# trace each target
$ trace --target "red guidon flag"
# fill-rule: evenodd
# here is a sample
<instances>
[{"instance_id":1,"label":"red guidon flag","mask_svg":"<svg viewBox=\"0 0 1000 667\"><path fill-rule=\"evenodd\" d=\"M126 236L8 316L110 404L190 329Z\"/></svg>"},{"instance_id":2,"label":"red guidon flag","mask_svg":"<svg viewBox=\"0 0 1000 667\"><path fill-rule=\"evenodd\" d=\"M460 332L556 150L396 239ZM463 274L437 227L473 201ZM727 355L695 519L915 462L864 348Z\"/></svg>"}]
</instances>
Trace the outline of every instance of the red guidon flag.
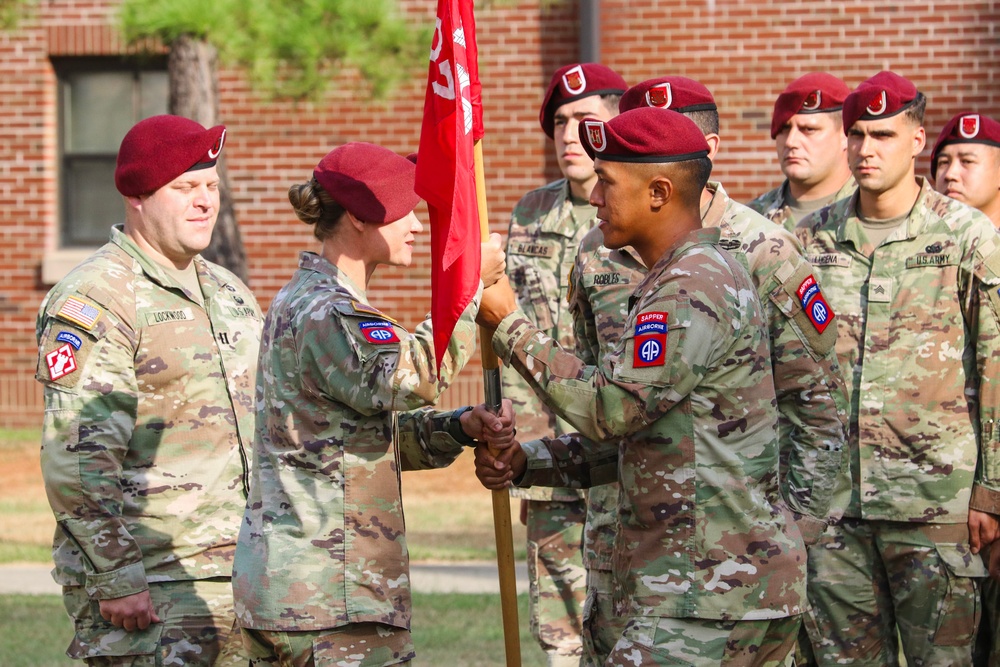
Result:
<instances>
[{"instance_id":1,"label":"red guidon flag","mask_svg":"<svg viewBox=\"0 0 1000 667\"><path fill-rule=\"evenodd\" d=\"M432 289L432 318L436 359L438 371L458 318L474 297L480 279L480 229L474 169L473 142L484 134L472 0L438 0L436 27L431 47L428 82L416 169L416 193L428 203L431 235Z\"/></svg>"}]
</instances>

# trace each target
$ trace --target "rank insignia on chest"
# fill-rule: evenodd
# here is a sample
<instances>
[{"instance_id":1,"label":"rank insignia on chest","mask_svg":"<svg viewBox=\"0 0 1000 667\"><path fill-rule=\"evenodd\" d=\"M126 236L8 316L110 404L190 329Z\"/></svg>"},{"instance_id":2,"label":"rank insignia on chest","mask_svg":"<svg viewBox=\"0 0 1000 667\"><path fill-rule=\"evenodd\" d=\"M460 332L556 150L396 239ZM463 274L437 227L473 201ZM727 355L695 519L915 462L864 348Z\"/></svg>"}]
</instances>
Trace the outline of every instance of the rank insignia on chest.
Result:
<instances>
[{"instance_id":1,"label":"rank insignia on chest","mask_svg":"<svg viewBox=\"0 0 1000 667\"><path fill-rule=\"evenodd\" d=\"M835 315L823 296L817 282L811 274L797 288L796 293L810 321L819 333L823 333Z\"/></svg>"},{"instance_id":2,"label":"rank insignia on chest","mask_svg":"<svg viewBox=\"0 0 1000 667\"><path fill-rule=\"evenodd\" d=\"M634 340L634 351L633 366L637 368L665 365L665 357L667 333L667 312L647 312L639 314L636 322Z\"/></svg>"},{"instance_id":3,"label":"rank insignia on chest","mask_svg":"<svg viewBox=\"0 0 1000 667\"><path fill-rule=\"evenodd\" d=\"M359 327L367 341L377 345L381 344L398 343L399 339L390 323L383 321L366 321L359 323Z\"/></svg>"},{"instance_id":4,"label":"rank insignia on chest","mask_svg":"<svg viewBox=\"0 0 1000 667\"><path fill-rule=\"evenodd\" d=\"M54 381L66 376L76 371L78 368L72 345L67 342L58 348L47 354L45 358L49 373L50 379Z\"/></svg>"}]
</instances>

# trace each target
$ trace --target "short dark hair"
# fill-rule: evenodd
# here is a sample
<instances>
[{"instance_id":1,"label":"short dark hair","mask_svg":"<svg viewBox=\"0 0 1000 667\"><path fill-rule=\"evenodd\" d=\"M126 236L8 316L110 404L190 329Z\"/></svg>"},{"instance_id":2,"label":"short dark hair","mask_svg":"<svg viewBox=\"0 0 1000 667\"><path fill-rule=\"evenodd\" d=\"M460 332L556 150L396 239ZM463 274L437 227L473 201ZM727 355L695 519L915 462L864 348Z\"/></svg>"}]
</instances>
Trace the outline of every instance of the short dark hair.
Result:
<instances>
[{"instance_id":1,"label":"short dark hair","mask_svg":"<svg viewBox=\"0 0 1000 667\"><path fill-rule=\"evenodd\" d=\"M622 96L623 95L611 93L600 95L600 98L607 108L611 113L612 117L617 115L619 111L619 102Z\"/></svg>"},{"instance_id":2,"label":"short dark hair","mask_svg":"<svg viewBox=\"0 0 1000 667\"><path fill-rule=\"evenodd\" d=\"M692 203L700 202L701 195L709 180L713 166L711 159L706 156L700 158L674 163L672 173L678 176L681 182L679 186L685 193L685 199Z\"/></svg>"},{"instance_id":3,"label":"short dark hair","mask_svg":"<svg viewBox=\"0 0 1000 667\"><path fill-rule=\"evenodd\" d=\"M696 124L703 134L719 134L720 126L718 111L713 109L701 110L682 113Z\"/></svg>"},{"instance_id":4,"label":"short dark hair","mask_svg":"<svg viewBox=\"0 0 1000 667\"><path fill-rule=\"evenodd\" d=\"M687 205L698 205L702 192L707 184L710 177L713 165L711 160L707 156L698 158L676 162L629 163L630 169L639 174L644 178L651 179L662 176L670 179L674 186L676 192Z\"/></svg>"},{"instance_id":5,"label":"short dark hair","mask_svg":"<svg viewBox=\"0 0 1000 667\"><path fill-rule=\"evenodd\" d=\"M913 104L904 111L904 115L910 120L918 126L923 126L927 100L924 94L918 91L914 100Z\"/></svg>"}]
</instances>

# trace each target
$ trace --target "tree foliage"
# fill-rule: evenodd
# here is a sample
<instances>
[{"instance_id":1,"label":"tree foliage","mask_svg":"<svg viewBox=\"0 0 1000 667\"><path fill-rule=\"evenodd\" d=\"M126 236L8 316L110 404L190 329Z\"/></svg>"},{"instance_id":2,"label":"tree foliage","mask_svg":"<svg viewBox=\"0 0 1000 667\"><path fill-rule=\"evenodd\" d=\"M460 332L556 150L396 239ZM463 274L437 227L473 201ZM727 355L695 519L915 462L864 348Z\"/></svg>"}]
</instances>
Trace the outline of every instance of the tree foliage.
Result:
<instances>
[{"instance_id":1,"label":"tree foliage","mask_svg":"<svg viewBox=\"0 0 1000 667\"><path fill-rule=\"evenodd\" d=\"M10 30L16 28L21 20L32 11L34 5L37 0L0 0L0 30Z\"/></svg>"},{"instance_id":2,"label":"tree foliage","mask_svg":"<svg viewBox=\"0 0 1000 667\"><path fill-rule=\"evenodd\" d=\"M125 37L131 41L154 37L169 45L183 34L206 41L216 47L223 62L243 68L252 84L266 94L279 97L318 98L341 66L355 69L370 86L373 95L381 96L395 83L404 79L415 65L424 66L431 25L419 26L401 16L394 0L194 0L124 0L120 11Z\"/></svg>"}]
</instances>

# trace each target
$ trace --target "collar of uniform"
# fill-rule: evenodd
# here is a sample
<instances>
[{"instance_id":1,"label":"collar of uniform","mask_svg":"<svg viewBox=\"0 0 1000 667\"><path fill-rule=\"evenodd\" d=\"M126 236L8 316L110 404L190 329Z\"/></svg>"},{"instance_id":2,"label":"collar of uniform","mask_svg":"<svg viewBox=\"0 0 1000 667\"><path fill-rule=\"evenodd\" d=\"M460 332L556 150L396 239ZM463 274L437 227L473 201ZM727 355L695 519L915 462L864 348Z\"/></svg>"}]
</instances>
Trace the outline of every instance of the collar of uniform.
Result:
<instances>
[{"instance_id":1,"label":"collar of uniform","mask_svg":"<svg viewBox=\"0 0 1000 667\"><path fill-rule=\"evenodd\" d=\"M592 223L597 209L592 207L593 213L588 220L575 220L573 213L574 207L571 196L568 179L562 179L558 196L559 205L551 209L541 220L539 224L539 229L541 233L552 234L572 238L576 233L580 226L588 222ZM571 219L573 224L566 224L566 219ZM588 223L588 227L593 225Z\"/></svg>"},{"instance_id":2,"label":"collar of uniform","mask_svg":"<svg viewBox=\"0 0 1000 667\"><path fill-rule=\"evenodd\" d=\"M632 246L624 246L622 248L610 251L612 255L618 254L628 256L638 267L642 267L645 271L645 266L641 258ZM620 260L615 260L622 264L627 265L627 262Z\"/></svg>"},{"instance_id":3,"label":"collar of uniform","mask_svg":"<svg viewBox=\"0 0 1000 667\"><path fill-rule=\"evenodd\" d=\"M145 275L153 282L164 288L180 289L186 293L185 289L170 276L158 263L154 261L124 232L124 228L122 224L112 226L110 241L118 246L138 263ZM202 278L209 272L204 259L199 255L193 259L206 303L218 289L219 280L206 281ZM201 305L198 301L191 299L193 303Z\"/></svg>"},{"instance_id":4,"label":"collar of uniform","mask_svg":"<svg viewBox=\"0 0 1000 667\"><path fill-rule=\"evenodd\" d=\"M913 238L920 234L931 233L937 233L949 235L954 234L953 230L947 225L937 211L936 201L943 201L947 203L955 201L934 190L929 180L921 176L916 178L921 187L920 192L907 220L907 226L908 238Z\"/></svg>"},{"instance_id":5,"label":"collar of uniform","mask_svg":"<svg viewBox=\"0 0 1000 667\"><path fill-rule=\"evenodd\" d=\"M784 207L787 203L789 199L789 182L786 178L782 185L770 192L771 198L766 208L764 208L761 214L765 217L769 218L777 211ZM856 190L857 184L852 174L834 196L833 203L850 196Z\"/></svg>"},{"instance_id":6,"label":"collar of uniform","mask_svg":"<svg viewBox=\"0 0 1000 667\"><path fill-rule=\"evenodd\" d=\"M346 288L354 298L366 304L367 299L365 290L356 284L342 271L319 254L308 251L301 251L299 258L299 269L314 271L329 277L334 282Z\"/></svg>"},{"instance_id":7,"label":"collar of uniform","mask_svg":"<svg viewBox=\"0 0 1000 667\"><path fill-rule=\"evenodd\" d=\"M780 210L784 207L787 199L789 181L786 179L781 185L761 196L757 201L763 204L760 209L761 215L766 218L770 219Z\"/></svg>"},{"instance_id":8,"label":"collar of uniform","mask_svg":"<svg viewBox=\"0 0 1000 667\"><path fill-rule=\"evenodd\" d=\"M834 201L835 202L848 197L856 191L857 185L856 181L853 175L851 175L838 191L835 196Z\"/></svg>"},{"instance_id":9,"label":"collar of uniform","mask_svg":"<svg viewBox=\"0 0 1000 667\"><path fill-rule=\"evenodd\" d=\"M938 218L927 209L926 204L928 197L934 193L929 183L922 175L915 178L920 186L918 195L905 222L901 227L905 229L902 238L898 238L899 229L894 230L889 238L895 240L912 239L922 233L933 231L941 231L946 233L947 229L936 230L928 229L928 225ZM856 190L850 197L834 203L834 210L841 213L843 221L837 226L837 241L843 243L850 243L860 251L867 238L862 231L862 225L857 212L857 205L860 191Z\"/></svg>"},{"instance_id":10,"label":"collar of uniform","mask_svg":"<svg viewBox=\"0 0 1000 667\"><path fill-rule=\"evenodd\" d=\"M721 183L710 180L705 188L713 194L713 198L702 220L702 228L721 228L723 225L725 212L728 207L729 197Z\"/></svg>"},{"instance_id":11,"label":"collar of uniform","mask_svg":"<svg viewBox=\"0 0 1000 667\"><path fill-rule=\"evenodd\" d=\"M691 247L697 245L703 245L707 244L712 245L718 244L721 239L721 231L717 228L703 228L692 231L672 247L667 250L649 271L649 275L660 273L668 265L673 262L675 258L687 251Z\"/></svg>"}]
</instances>

